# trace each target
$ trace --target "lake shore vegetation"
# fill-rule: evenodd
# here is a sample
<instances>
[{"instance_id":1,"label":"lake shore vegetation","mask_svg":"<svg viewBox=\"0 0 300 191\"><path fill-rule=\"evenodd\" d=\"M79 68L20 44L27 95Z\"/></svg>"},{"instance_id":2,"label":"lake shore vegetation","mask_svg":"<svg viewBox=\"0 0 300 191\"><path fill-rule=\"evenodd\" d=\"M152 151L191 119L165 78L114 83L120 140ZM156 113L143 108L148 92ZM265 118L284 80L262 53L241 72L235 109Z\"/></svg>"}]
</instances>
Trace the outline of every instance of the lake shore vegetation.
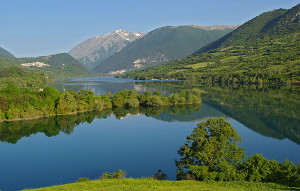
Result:
<instances>
[{"instance_id":1,"label":"lake shore vegetation","mask_svg":"<svg viewBox=\"0 0 300 191\"><path fill-rule=\"evenodd\" d=\"M177 105L201 103L200 93L182 90L179 94L172 94L168 96L161 95L159 91L155 91L152 95L149 91L144 94L140 94L132 90L125 90L116 93L112 97L109 92L107 95L95 96L92 91L82 90L77 93L73 90L65 92L60 92L56 89L51 87L47 87L42 91L36 91L28 89L21 89L11 84L0 90L0 121L8 121L28 119L53 116L54 115L59 115L74 114L79 112L94 111L98 111L110 108L120 108L124 107L128 108L145 107L153 107L169 105Z\"/></svg>"}]
</instances>

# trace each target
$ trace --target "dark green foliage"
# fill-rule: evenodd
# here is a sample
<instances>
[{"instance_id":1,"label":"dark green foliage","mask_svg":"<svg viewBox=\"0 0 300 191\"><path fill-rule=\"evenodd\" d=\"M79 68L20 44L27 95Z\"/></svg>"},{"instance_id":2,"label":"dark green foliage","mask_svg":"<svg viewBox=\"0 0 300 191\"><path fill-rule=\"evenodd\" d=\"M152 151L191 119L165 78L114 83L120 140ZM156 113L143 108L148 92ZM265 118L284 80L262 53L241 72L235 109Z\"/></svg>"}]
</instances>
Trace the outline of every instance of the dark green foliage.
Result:
<instances>
[{"instance_id":1,"label":"dark green foliage","mask_svg":"<svg viewBox=\"0 0 300 191\"><path fill-rule=\"evenodd\" d=\"M177 27L168 26L159 28L152 31L143 37L134 41L120 51L116 53L99 64L94 70L98 73L107 73L111 71L115 71L123 69L135 69L134 62L140 59L145 59L145 63L143 60L140 64L144 67L147 67L161 64L167 61L185 57L186 56L191 54L200 48L232 31L234 29L230 28L222 30L206 30L199 28L191 26L179 26Z\"/></svg>"},{"instance_id":2,"label":"dark green foliage","mask_svg":"<svg viewBox=\"0 0 300 191\"><path fill-rule=\"evenodd\" d=\"M121 179L126 177L126 172L119 169L119 170L116 171L112 173L107 173L109 172L102 173L102 176L99 178L103 180L104 179Z\"/></svg>"},{"instance_id":3,"label":"dark green foliage","mask_svg":"<svg viewBox=\"0 0 300 191\"><path fill-rule=\"evenodd\" d=\"M283 163L278 162L274 160L269 160L265 158L260 154L255 154L251 156L238 168L247 181L266 182L292 183L299 183L300 181L299 164L298 167L292 163L293 162L287 160Z\"/></svg>"},{"instance_id":4,"label":"dark green foliage","mask_svg":"<svg viewBox=\"0 0 300 191\"><path fill-rule=\"evenodd\" d=\"M300 162L297 167L292 162L287 160L283 163L272 160L265 159L261 154L255 154L244 160L245 156L244 149L239 147L238 143L241 139L233 127L222 118L217 119L211 119L205 122L198 124L191 135L187 137L187 142L179 149L178 153L181 157L180 161L175 161L177 168L177 179L217 180L225 181L240 180L263 182L276 182L286 184L291 184L299 186L300 180Z\"/></svg>"},{"instance_id":5,"label":"dark green foliage","mask_svg":"<svg viewBox=\"0 0 300 191\"><path fill-rule=\"evenodd\" d=\"M153 179L160 180L167 180L168 178L167 174L163 173L163 171L162 170L158 170L152 177Z\"/></svg>"},{"instance_id":6,"label":"dark green foliage","mask_svg":"<svg viewBox=\"0 0 300 191\"><path fill-rule=\"evenodd\" d=\"M239 147L238 144L242 140L231 125L220 117L219 119L211 119L205 122L198 124L191 135L187 137L187 142L179 149L178 153L181 157L180 161L176 161L177 171L177 179L185 179L187 175L195 176L197 180L235 180L238 174L236 169L238 165L240 165L245 156L244 149Z\"/></svg>"},{"instance_id":7,"label":"dark green foliage","mask_svg":"<svg viewBox=\"0 0 300 191\"><path fill-rule=\"evenodd\" d=\"M185 58L170 62L163 65L136 71L129 72L120 76L129 78L140 79L154 78L155 79L170 79L183 80L206 84L277 84L288 85L300 82L300 66L299 68L300 56L298 53L300 48L300 26L299 17L300 5L298 5L288 10L280 9L264 13L247 22L232 32L220 39L204 47L192 55Z\"/></svg>"},{"instance_id":8,"label":"dark green foliage","mask_svg":"<svg viewBox=\"0 0 300 191\"><path fill-rule=\"evenodd\" d=\"M86 177L82 177L80 178L75 182L85 182L90 181L90 179Z\"/></svg>"}]
</instances>

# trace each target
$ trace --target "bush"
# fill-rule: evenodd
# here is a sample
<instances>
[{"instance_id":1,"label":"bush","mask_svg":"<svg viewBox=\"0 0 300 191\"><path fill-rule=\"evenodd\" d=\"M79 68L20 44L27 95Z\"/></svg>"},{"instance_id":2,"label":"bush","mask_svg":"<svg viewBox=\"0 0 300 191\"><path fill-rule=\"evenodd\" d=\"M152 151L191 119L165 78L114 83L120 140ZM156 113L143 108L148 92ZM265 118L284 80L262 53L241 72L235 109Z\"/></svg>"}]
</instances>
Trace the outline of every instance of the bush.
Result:
<instances>
[{"instance_id":1,"label":"bush","mask_svg":"<svg viewBox=\"0 0 300 191\"><path fill-rule=\"evenodd\" d=\"M136 108L139 107L139 101L135 98L131 99L129 99L126 104L126 107L132 108Z\"/></svg>"},{"instance_id":2,"label":"bush","mask_svg":"<svg viewBox=\"0 0 300 191\"><path fill-rule=\"evenodd\" d=\"M153 94L154 95L161 97L161 95L159 91L155 90Z\"/></svg>"},{"instance_id":3,"label":"bush","mask_svg":"<svg viewBox=\"0 0 300 191\"><path fill-rule=\"evenodd\" d=\"M119 169L119 170L116 171L112 173L107 173L109 172L102 173L102 177L101 175L100 179L118 179L125 178L126 176L126 172Z\"/></svg>"},{"instance_id":4,"label":"bush","mask_svg":"<svg viewBox=\"0 0 300 191\"><path fill-rule=\"evenodd\" d=\"M75 182L85 182L90 181L90 179L86 177L82 177L80 178Z\"/></svg>"},{"instance_id":5,"label":"bush","mask_svg":"<svg viewBox=\"0 0 300 191\"><path fill-rule=\"evenodd\" d=\"M172 94L167 98L169 99L169 103L175 105L177 105L179 101L179 99L178 94Z\"/></svg>"},{"instance_id":6,"label":"bush","mask_svg":"<svg viewBox=\"0 0 300 191\"><path fill-rule=\"evenodd\" d=\"M155 107L163 105L163 102L159 96L155 95L154 96L148 97L146 101L146 105L148 106Z\"/></svg>"},{"instance_id":7,"label":"bush","mask_svg":"<svg viewBox=\"0 0 300 191\"><path fill-rule=\"evenodd\" d=\"M113 96L112 101L112 105L115 107L122 107L124 106L126 102L124 97L122 96L120 92L118 92Z\"/></svg>"},{"instance_id":8,"label":"bush","mask_svg":"<svg viewBox=\"0 0 300 191\"><path fill-rule=\"evenodd\" d=\"M158 180L167 180L168 178L167 174L163 173L163 171L162 170L158 170L158 172L153 175L152 178Z\"/></svg>"}]
</instances>

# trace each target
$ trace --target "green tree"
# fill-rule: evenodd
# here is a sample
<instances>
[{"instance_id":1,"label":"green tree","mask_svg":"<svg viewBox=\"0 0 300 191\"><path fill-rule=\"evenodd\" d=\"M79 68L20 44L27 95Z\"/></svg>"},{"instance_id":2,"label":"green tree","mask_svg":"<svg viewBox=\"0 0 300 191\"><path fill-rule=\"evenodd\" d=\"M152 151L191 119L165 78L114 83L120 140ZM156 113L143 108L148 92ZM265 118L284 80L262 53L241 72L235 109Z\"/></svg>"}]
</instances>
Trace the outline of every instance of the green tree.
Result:
<instances>
[{"instance_id":1,"label":"green tree","mask_svg":"<svg viewBox=\"0 0 300 191\"><path fill-rule=\"evenodd\" d=\"M163 101L161 100L160 96L154 95L155 96L151 96L147 98L146 103L147 106L155 107L163 105Z\"/></svg>"},{"instance_id":2,"label":"green tree","mask_svg":"<svg viewBox=\"0 0 300 191\"><path fill-rule=\"evenodd\" d=\"M235 180L239 175L236 167L241 164L245 156L244 148L239 148L238 143L242 140L232 126L222 118L212 119L202 123L199 123L190 136L188 136L185 144L179 149L178 153L181 157L179 161L175 161L177 168L177 179L184 179L189 176L194 176L198 180Z\"/></svg>"},{"instance_id":3,"label":"green tree","mask_svg":"<svg viewBox=\"0 0 300 191\"><path fill-rule=\"evenodd\" d=\"M129 99L126 104L127 107L131 108L135 108L139 107L139 103L138 99L134 98L133 99Z\"/></svg>"},{"instance_id":4,"label":"green tree","mask_svg":"<svg viewBox=\"0 0 300 191\"><path fill-rule=\"evenodd\" d=\"M126 100L122 95L120 92L117 92L113 97L112 99L112 103L114 107L123 107L125 105L126 101Z\"/></svg>"}]
</instances>

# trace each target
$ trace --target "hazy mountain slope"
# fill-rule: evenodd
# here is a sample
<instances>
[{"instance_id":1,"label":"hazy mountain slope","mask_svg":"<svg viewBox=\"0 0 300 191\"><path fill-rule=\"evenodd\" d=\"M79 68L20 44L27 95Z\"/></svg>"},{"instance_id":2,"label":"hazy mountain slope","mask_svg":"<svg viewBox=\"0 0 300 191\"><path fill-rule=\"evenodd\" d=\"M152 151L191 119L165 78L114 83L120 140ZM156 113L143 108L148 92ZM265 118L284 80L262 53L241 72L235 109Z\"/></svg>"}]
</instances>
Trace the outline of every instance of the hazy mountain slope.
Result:
<instances>
[{"instance_id":1,"label":"hazy mountain slope","mask_svg":"<svg viewBox=\"0 0 300 191\"><path fill-rule=\"evenodd\" d=\"M194 52L200 48L234 30L235 26L231 27L228 26L221 30L215 29L216 30L202 29L204 26L168 26L166 27L159 28L148 33L145 36L134 41L120 51L108 58L97 66L94 71L98 73L107 73L120 70L152 66L164 63L168 61L184 57Z\"/></svg>"},{"instance_id":2,"label":"hazy mountain slope","mask_svg":"<svg viewBox=\"0 0 300 191\"><path fill-rule=\"evenodd\" d=\"M101 36L96 36L89 39L75 46L69 53L71 55L86 66L87 67L91 69L116 52L120 51L120 50L126 46L131 42L143 36L145 34L141 33L135 33L129 32L122 30L118 30L109 34Z\"/></svg>"},{"instance_id":3,"label":"hazy mountain slope","mask_svg":"<svg viewBox=\"0 0 300 191\"><path fill-rule=\"evenodd\" d=\"M300 56L299 52L300 48L300 24L299 20L300 14L300 4L288 10L280 9L264 13L247 22L232 32L220 39L202 48L191 56L164 64L164 65L151 68L136 72L129 73L123 76L139 79L147 79L151 78L166 79L180 79L200 82L205 83L243 83L247 84L256 83L260 84L264 83L283 84L298 83L300 80Z\"/></svg>"},{"instance_id":4,"label":"hazy mountain slope","mask_svg":"<svg viewBox=\"0 0 300 191\"><path fill-rule=\"evenodd\" d=\"M0 47L0 56L13 57L15 56L13 55L8 51Z\"/></svg>"},{"instance_id":5,"label":"hazy mountain slope","mask_svg":"<svg viewBox=\"0 0 300 191\"><path fill-rule=\"evenodd\" d=\"M18 59L14 57L2 56L0 56L0 68L2 68L14 66L20 66L20 63Z\"/></svg>"},{"instance_id":6,"label":"hazy mountain slope","mask_svg":"<svg viewBox=\"0 0 300 191\"><path fill-rule=\"evenodd\" d=\"M62 54L58 54L47 56L42 56L34 58L20 58L18 59L22 68L33 71L36 71L43 72L53 78L57 78L76 77L87 75L89 74L89 70L78 61L68 54L66 53L60 53Z\"/></svg>"}]
</instances>

